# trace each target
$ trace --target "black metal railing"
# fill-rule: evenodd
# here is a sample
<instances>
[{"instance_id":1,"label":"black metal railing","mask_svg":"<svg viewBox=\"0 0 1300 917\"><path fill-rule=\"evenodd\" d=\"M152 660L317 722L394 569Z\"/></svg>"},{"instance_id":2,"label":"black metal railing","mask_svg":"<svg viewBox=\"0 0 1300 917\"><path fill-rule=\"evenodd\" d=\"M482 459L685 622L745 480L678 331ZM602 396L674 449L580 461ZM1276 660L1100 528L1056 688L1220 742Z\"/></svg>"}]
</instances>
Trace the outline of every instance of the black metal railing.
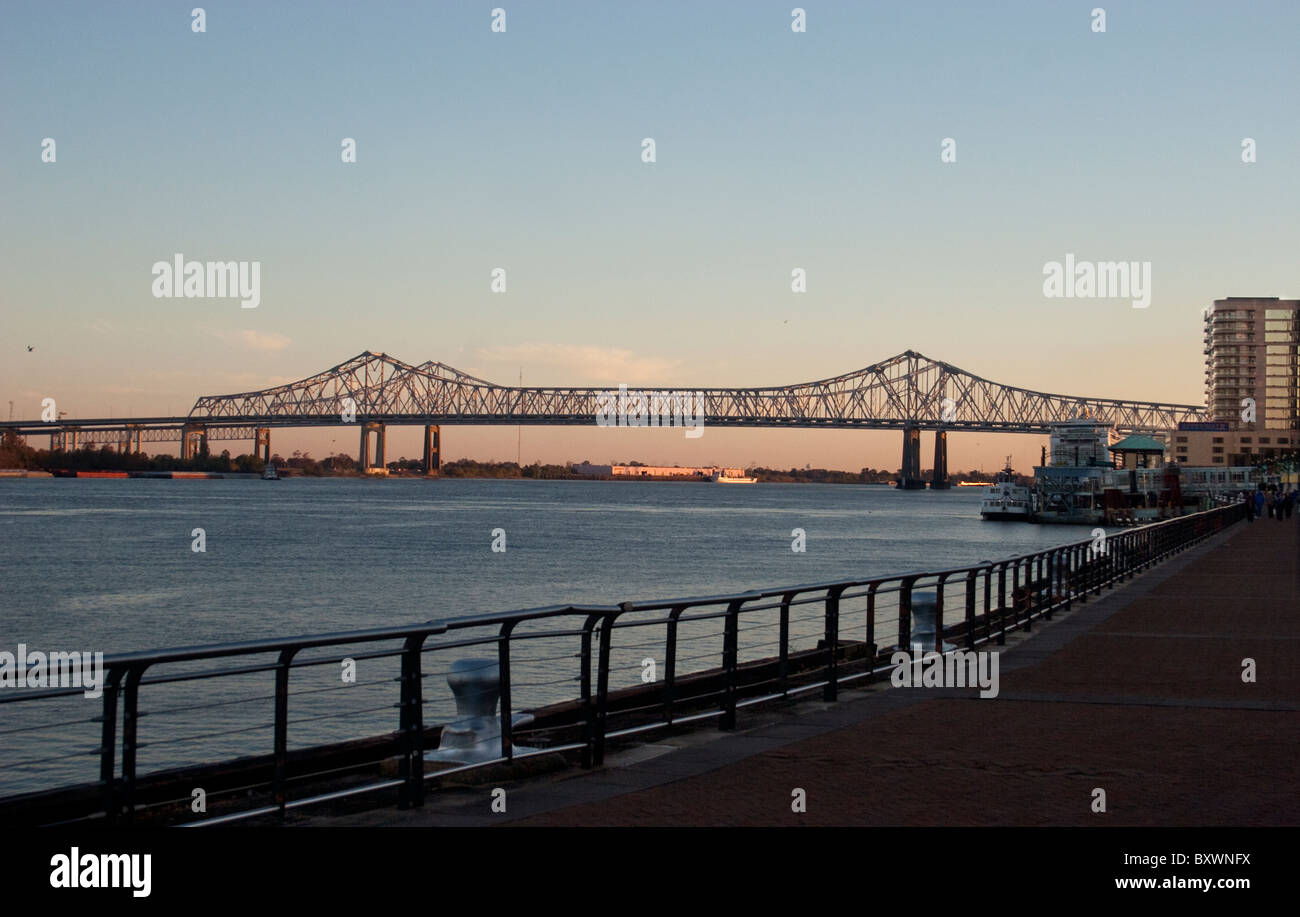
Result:
<instances>
[{"instance_id":1,"label":"black metal railing","mask_svg":"<svg viewBox=\"0 0 1300 917\"><path fill-rule=\"evenodd\" d=\"M348 796L393 789L401 806L420 806L430 777L539 754L575 753L585 767L602 764L608 739L714 717L722 730L735 727L738 708L816 690L834 701L841 686L887 672L892 651L911 648L913 594L922 589L937 593L937 643L951 637L967 650L986 643L1004 644L1007 633L1072 606L1227 527L1244 516L1244 504L1233 505L1010 558L937 571L789 586L731 594L603 606L564 605L357 631L130 653L107 657L98 715L51 723L30 717L0 724L0 737L37 738L46 761L57 755L42 733L60 735L93 724L99 743L66 751L68 759L98 760L98 780L82 781L79 817L127 820L148 807L186 801L186 794L138 801L141 778L214 762L204 743L269 729L269 754L232 793L262 792L267 800L206 821L215 822L277 812ZM446 695L436 696L437 660L478 650L500 668L500 754L491 760L428 771L431 728L454 721ZM310 722L316 729L356 715L391 723L393 681L397 683L397 731L357 755L398 762L395 775L326 792L308 785L333 772L321 764L319 736L299 753L290 750L290 726ZM349 662L379 671L353 699L381 701L373 707L339 711L341 685L314 686L312 670L328 673ZM0 692L0 711L35 711L59 700L85 704L81 687ZM141 722L148 716L181 716L187 725L209 718L222 729L179 737L161 726L147 742L141 738ZM528 750L518 748L513 716L522 709L553 712L527 729ZM223 693L236 681L250 678L261 693L269 675L272 693L243 698ZM273 700L270 720L227 712L242 704ZM151 747L164 750L161 767L141 773L140 752ZM42 793L0 799L0 820L9 803ZM343 727L334 729L338 736L375 736ZM178 705L167 707L165 694L178 692ZM312 715L291 721L291 707ZM188 695L195 685L220 688ZM356 765L356 754L333 769ZM308 789L291 799L290 786Z\"/></svg>"}]
</instances>

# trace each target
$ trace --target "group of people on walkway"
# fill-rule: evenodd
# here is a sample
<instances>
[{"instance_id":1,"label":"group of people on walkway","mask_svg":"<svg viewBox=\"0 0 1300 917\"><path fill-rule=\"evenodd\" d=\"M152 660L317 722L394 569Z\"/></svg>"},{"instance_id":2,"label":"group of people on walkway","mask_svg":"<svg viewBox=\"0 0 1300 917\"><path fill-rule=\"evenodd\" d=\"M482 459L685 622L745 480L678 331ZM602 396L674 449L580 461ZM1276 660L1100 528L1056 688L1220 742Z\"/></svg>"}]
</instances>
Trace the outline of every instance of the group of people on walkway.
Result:
<instances>
[{"instance_id":1,"label":"group of people on walkway","mask_svg":"<svg viewBox=\"0 0 1300 917\"><path fill-rule=\"evenodd\" d=\"M1255 517L1263 517L1266 511L1269 518L1275 518L1279 521L1291 518L1300 500L1300 491L1293 489L1288 492L1278 489L1266 494L1262 488L1257 488L1253 494L1246 492L1244 497L1247 508L1248 520L1253 522Z\"/></svg>"}]
</instances>

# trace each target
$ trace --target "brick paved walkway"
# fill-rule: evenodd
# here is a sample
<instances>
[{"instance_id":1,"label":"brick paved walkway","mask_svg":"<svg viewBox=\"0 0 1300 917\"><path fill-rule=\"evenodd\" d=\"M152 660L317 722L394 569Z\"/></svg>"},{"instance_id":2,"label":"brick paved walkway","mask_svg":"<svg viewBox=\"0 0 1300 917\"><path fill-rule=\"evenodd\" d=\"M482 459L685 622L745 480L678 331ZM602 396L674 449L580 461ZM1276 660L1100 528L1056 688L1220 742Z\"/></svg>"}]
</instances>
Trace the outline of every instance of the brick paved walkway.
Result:
<instances>
[{"instance_id":1,"label":"brick paved walkway","mask_svg":"<svg viewBox=\"0 0 1300 917\"><path fill-rule=\"evenodd\" d=\"M736 733L664 738L594 772L508 786L509 813L488 815L485 789L455 791L423 810L328 821L372 824L661 825L1300 825L1300 568L1296 519L1281 523L1265 518L1233 529L1013 642L1001 658L1001 691L996 699L978 699L970 692L874 687L833 704L809 703L783 710L752 713ZM791 812L792 789L806 791L807 813ZM1255 659L1257 682L1242 682L1242 659ZM1096 787L1106 790L1107 813L1091 812Z\"/></svg>"}]
</instances>

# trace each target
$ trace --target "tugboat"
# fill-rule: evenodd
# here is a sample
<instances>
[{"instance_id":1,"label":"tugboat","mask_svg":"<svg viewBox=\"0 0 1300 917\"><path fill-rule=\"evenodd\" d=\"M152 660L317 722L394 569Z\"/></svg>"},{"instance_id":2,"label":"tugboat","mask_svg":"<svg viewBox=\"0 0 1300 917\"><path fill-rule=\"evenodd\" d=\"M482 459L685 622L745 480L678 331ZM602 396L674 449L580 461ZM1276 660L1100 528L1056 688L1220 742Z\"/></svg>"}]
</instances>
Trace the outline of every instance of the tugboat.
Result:
<instances>
[{"instance_id":1,"label":"tugboat","mask_svg":"<svg viewBox=\"0 0 1300 917\"><path fill-rule=\"evenodd\" d=\"M265 467L262 476L262 480L280 480L274 462L268 462Z\"/></svg>"},{"instance_id":2,"label":"tugboat","mask_svg":"<svg viewBox=\"0 0 1300 917\"><path fill-rule=\"evenodd\" d=\"M1011 467L1011 459L1008 455L1006 466L997 476L994 483L990 486L981 506L980 514L983 519L997 521L1031 521L1033 514L1032 493L1029 488L1016 483L1016 476Z\"/></svg>"}]
</instances>

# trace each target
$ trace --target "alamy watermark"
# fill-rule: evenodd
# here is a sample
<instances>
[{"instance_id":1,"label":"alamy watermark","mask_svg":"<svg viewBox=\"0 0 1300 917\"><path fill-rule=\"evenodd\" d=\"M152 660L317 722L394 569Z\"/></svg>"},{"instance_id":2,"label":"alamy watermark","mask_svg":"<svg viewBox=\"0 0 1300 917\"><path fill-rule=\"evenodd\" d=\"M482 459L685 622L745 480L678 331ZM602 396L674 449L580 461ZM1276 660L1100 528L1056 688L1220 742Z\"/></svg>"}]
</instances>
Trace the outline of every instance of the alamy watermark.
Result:
<instances>
[{"instance_id":1,"label":"alamy watermark","mask_svg":"<svg viewBox=\"0 0 1300 917\"><path fill-rule=\"evenodd\" d=\"M656 391L649 393L638 391L629 391L627 385L620 385L617 392L609 391L597 393L596 424L602 427L666 427L679 426L684 428L686 438L698 438L702 435L705 416L705 400L703 391Z\"/></svg>"},{"instance_id":2,"label":"alamy watermark","mask_svg":"<svg viewBox=\"0 0 1300 917\"><path fill-rule=\"evenodd\" d=\"M172 262L160 261L154 263L151 271L155 278L152 285L152 293L155 298L239 298L243 309L257 308L260 303L260 261L216 262L185 261L183 254L176 252Z\"/></svg>"},{"instance_id":3,"label":"alamy watermark","mask_svg":"<svg viewBox=\"0 0 1300 917\"><path fill-rule=\"evenodd\" d=\"M1151 262L1098 262L1076 261L1073 253L1066 253L1064 264L1053 260L1043 265L1043 294L1049 298L1120 298L1131 299L1133 308L1148 308L1151 298Z\"/></svg>"},{"instance_id":4,"label":"alamy watermark","mask_svg":"<svg viewBox=\"0 0 1300 917\"><path fill-rule=\"evenodd\" d=\"M16 654L8 651L0 651L0 687L35 688L83 688L85 696L96 699L101 696L104 683L103 652L28 652L27 644L19 643Z\"/></svg>"},{"instance_id":5,"label":"alamy watermark","mask_svg":"<svg viewBox=\"0 0 1300 917\"><path fill-rule=\"evenodd\" d=\"M890 659L895 668L891 675L891 684L895 687L941 687L946 688L979 687L981 698L995 698L999 692L999 661L997 652L978 651L922 652L918 648L914 655L904 651L895 652Z\"/></svg>"},{"instance_id":6,"label":"alamy watermark","mask_svg":"<svg viewBox=\"0 0 1300 917\"><path fill-rule=\"evenodd\" d=\"M109 854L81 853L79 847L73 846L68 854L57 854L51 858L50 886L54 888L122 888L131 890L134 898L148 897L151 892L151 854Z\"/></svg>"}]
</instances>

